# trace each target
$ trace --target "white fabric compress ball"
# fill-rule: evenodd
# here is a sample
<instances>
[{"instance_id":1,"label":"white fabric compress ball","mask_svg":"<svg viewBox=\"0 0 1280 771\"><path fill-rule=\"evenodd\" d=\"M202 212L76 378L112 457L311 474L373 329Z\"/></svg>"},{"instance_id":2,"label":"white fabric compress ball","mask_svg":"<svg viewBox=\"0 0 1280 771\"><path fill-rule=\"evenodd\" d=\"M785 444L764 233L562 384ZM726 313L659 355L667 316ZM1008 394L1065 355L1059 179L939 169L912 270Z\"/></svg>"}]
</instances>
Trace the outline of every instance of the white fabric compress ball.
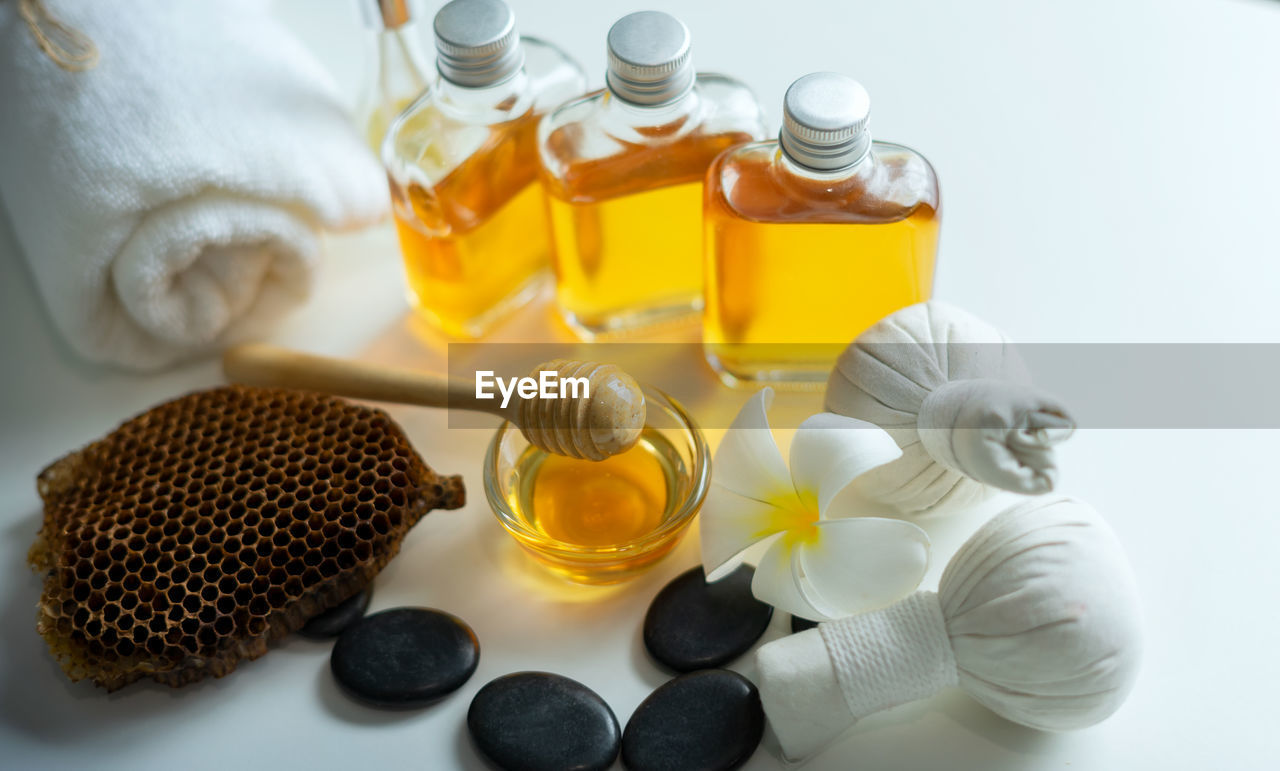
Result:
<instances>
[{"instance_id":1,"label":"white fabric compress ball","mask_svg":"<svg viewBox=\"0 0 1280 771\"><path fill-rule=\"evenodd\" d=\"M827 384L825 406L828 411L874 423L889 431L904 453L901 458L861 476L854 486L863 496L908 514L944 505L967 505L982 500L998 488L1025 494L1039 494L1053 490L1056 479L1053 445L1070 435L1075 425L1060 402L1030 385L1030 377L1010 340L994 327L961 309L935 300L907 307L890 315L863 333L841 354Z\"/></svg>"},{"instance_id":2,"label":"white fabric compress ball","mask_svg":"<svg viewBox=\"0 0 1280 771\"><path fill-rule=\"evenodd\" d=\"M1089 505L1070 498L1028 500L997 515L962 546L943 573L938 593L920 591L887 608L828 623L763 646L757 653L758 683L765 711L788 757L799 759L821 748L862 716L928 696L955 684L995 712L1016 723L1043 730L1071 730L1093 725L1109 716L1123 703L1133 684L1141 658L1142 628L1139 601L1129 566L1111 529Z\"/></svg>"}]
</instances>

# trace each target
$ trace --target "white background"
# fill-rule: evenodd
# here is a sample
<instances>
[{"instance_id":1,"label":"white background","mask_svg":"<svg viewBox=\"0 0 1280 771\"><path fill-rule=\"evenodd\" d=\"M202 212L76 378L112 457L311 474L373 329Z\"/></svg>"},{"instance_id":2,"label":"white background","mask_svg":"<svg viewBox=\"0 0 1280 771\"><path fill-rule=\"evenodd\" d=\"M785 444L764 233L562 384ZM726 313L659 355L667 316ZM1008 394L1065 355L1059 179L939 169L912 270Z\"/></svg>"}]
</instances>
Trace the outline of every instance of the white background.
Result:
<instances>
[{"instance_id":1,"label":"white background","mask_svg":"<svg viewBox=\"0 0 1280 771\"><path fill-rule=\"evenodd\" d=\"M649 3L677 13L692 29L698 66L736 74L756 89L775 127L783 88L805 72L828 69L856 75L872 93L875 135L917 147L935 163L943 183L944 225L937 295L979 313L1024 342L1280 342L1280 3L1191 0L1136 2L739 2ZM639 636L644 608L665 580L696 563L696 534L652 574L614 590L575 589L545 579L525 562L495 524L482 497L480 463L488 431L447 429L443 413L391 407L431 466L466 477L470 501L463 511L433 513L417 527L377 584L374 609L407 604L442 607L470 621L482 642L481 667L461 692L421 712L383 713L353 704L337 692L328 673L328 645L296 639L220 680L175 691L144 683L109 696L87 684L68 684L33 630L40 581L24 563L41 515L33 478L44 465L158 401L220 381L212 361L148 378L87 368L54 337L5 221L0 223L0 396L0 767L256 766L481 768L462 727L469 698L490 678L521 669L553 670L583 681L603 695L622 721L664 677L646 658ZM1135 769L1275 767L1280 636L1276 545L1280 530L1275 431L1082 431L1062 449L1063 489L1090 501L1110 519L1129 552L1144 596L1149 641L1142 676L1126 706L1100 726L1073 734L1045 735L1004 722L955 691L866 720L809 768ZM369 360L441 368L444 348L407 321L393 236L387 226L330 240L323 281L310 305L279 329L280 343ZM521 29L563 43L602 82L604 31L634 3L514 0ZM358 21L347 3L289 1L280 9L352 94L362 76ZM926 524L937 546L929 584L977 516ZM535 307L498 333L508 341L563 334ZM780 767L764 747L747 768Z\"/></svg>"}]
</instances>

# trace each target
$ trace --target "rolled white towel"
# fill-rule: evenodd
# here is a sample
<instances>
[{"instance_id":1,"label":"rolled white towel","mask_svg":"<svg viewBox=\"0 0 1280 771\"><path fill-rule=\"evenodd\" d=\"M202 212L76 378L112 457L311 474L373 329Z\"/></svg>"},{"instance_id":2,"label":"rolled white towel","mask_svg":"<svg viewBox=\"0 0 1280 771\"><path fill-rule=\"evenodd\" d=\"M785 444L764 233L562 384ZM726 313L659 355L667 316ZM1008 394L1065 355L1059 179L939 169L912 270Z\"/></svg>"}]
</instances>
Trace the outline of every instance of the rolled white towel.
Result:
<instances>
[{"instance_id":1,"label":"rolled white towel","mask_svg":"<svg viewBox=\"0 0 1280 771\"><path fill-rule=\"evenodd\" d=\"M163 0L114 0L110 3L44 1L52 16L89 37L101 53L97 66L84 72L65 72L40 50L13 2L0 2L0 134L5 160L0 169L0 194L19 243L55 325L75 350L90 360L137 368L158 367L242 337L308 295L319 257L318 229L351 227L377 220L387 205L385 178L349 121L328 74L291 33L272 18L266 4L252 0L176 3Z\"/></svg>"}]
</instances>

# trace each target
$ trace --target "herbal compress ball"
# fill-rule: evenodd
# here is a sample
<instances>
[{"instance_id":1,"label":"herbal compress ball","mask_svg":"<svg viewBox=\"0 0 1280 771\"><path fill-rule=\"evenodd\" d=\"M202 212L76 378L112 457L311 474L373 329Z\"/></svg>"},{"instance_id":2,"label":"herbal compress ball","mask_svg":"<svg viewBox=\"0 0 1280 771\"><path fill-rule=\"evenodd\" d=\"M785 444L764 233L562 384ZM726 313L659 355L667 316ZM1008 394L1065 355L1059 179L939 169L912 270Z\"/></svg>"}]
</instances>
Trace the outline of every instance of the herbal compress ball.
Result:
<instances>
[{"instance_id":1,"label":"herbal compress ball","mask_svg":"<svg viewBox=\"0 0 1280 771\"><path fill-rule=\"evenodd\" d=\"M931 695L954 684L1003 717L1031 728L1054 731L1081 729L1103 721L1122 705L1133 685L1141 658L1142 628L1140 604L1130 569L1116 536L1092 507L1073 498L1033 498L1003 511L976 532L952 558L942 576L938 592L921 591L879 610L827 623L765 645L757 651L758 685L765 710L788 758L797 759L817 750L861 717Z\"/></svg>"},{"instance_id":2,"label":"herbal compress ball","mask_svg":"<svg viewBox=\"0 0 1280 771\"><path fill-rule=\"evenodd\" d=\"M1029 495L1051 492L1058 476L1053 447L1070 435L1076 425L1062 403L1030 384L1030 375L1011 341L1001 331L961 309L935 300L902 308L865 331L840 355L826 386L825 406L828 411L874 423L885 429L901 447L903 456L863 475L854 483L863 495L907 514L945 506L965 506L990 496L998 488Z\"/></svg>"},{"instance_id":3,"label":"herbal compress ball","mask_svg":"<svg viewBox=\"0 0 1280 771\"><path fill-rule=\"evenodd\" d=\"M135 417L104 438L53 463L38 476L38 489L46 507L43 526L28 558L35 569L47 571L36 627L71 680L88 678L111 691L145 676L174 687L231 671L239 661L264 654L269 643L302 626L307 619L359 592L397 552L404 534L430 509L462 507L466 495L460 478L436 475L418 456L399 427L384 412L315 393L228 386L184 396Z\"/></svg>"}]
</instances>

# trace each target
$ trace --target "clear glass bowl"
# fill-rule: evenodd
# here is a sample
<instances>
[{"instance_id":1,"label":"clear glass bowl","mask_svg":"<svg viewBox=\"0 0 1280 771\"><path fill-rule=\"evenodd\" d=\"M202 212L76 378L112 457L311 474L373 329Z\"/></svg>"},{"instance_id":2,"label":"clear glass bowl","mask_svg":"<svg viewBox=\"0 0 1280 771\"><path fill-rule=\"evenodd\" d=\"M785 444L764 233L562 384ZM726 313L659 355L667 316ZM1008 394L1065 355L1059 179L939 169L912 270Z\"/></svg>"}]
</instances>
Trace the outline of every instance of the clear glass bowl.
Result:
<instances>
[{"instance_id":1,"label":"clear glass bowl","mask_svg":"<svg viewBox=\"0 0 1280 771\"><path fill-rule=\"evenodd\" d=\"M484 464L484 485L486 497L500 524L534 559L553 572L574 582L589 584L611 584L630 579L657 563L678 544L703 503L710 483L711 457L705 438L681 405L662 391L642 385L646 401L646 427L641 439L654 452L666 478L666 506L658 526L639 538L607 546L588 546L557 540L536 526L531 511L532 484L542 450L532 449L520 431L508 422L502 425L491 440Z\"/></svg>"}]
</instances>

